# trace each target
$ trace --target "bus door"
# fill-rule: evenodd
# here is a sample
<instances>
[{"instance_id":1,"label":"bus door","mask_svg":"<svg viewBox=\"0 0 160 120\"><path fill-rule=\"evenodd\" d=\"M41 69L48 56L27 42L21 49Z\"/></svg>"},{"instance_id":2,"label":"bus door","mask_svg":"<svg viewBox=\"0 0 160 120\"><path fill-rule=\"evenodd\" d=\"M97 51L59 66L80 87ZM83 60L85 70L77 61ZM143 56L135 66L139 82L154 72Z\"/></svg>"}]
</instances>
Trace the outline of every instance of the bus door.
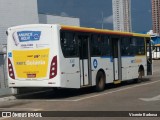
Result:
<instances>
[{"instance_id":1,"label":"bus door","mask_svg":"<svg viewBox=\"0 0 160 120\"><path fill-rule=\"evenodd\" d=\"M91 73L90 69L91 71L90 67L91 69L90 56L89 41L90 37L87 35L78 35L79 45L80 65L80 75L81 83L81 87L91 85L91 80L90 82L91 78Z\"/></svg>"},{"instance_id":2,"label":"bus door","mask_svg":"<svg viewBox=\"0 0 160 120\"><path fill-rule=\"evenodd\" d=\"M146 47L147 53L147 75L152 75L152 47L150 39L146 39L147 46L146 44L146 46L147 48Z\"/></svg>"},{"instance_id":3,"label":"bus door","mask_svg":"<svg viewBox=\"0 0 160 120\"><path fill-rule=\"evenodd\" d=\"M121 80L122 80L122 67L121 58L121 54L120 49L121 51L120 46L120 38L111 38L112 40L112 51L113 55L112 53L113 59L113 72L114 80L115 82Z\"/></svg>"}]
</instances>

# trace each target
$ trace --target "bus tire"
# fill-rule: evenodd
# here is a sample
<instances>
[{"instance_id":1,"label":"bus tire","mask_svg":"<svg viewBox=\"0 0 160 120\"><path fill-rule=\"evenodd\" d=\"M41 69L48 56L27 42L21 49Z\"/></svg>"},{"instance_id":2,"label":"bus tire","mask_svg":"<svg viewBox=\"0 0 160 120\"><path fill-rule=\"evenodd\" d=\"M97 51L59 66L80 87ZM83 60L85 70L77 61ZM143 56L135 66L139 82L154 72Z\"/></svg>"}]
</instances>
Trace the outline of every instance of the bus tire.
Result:
<instances>
[{"instance_id":1,"label":"bus tire","mask_svg":"<svg viewBox=\"0 0 160 120\"><path fill-rule=\"evenodd\" d=\"M105 86L105 74L101 71L100 70L97 74L96 79L96 91L99 92L104 90Z\"/></svg>"}]
</instances>

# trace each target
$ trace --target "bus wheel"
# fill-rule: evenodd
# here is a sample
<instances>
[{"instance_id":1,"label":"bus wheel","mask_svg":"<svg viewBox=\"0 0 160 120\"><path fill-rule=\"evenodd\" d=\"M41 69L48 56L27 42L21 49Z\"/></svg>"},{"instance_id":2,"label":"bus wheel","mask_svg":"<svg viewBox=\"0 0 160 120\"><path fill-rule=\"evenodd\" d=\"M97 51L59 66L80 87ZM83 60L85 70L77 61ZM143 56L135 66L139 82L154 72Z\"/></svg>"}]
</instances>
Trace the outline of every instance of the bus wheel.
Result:
<instances>
[{"instance_id":1,"label":"bus wheel","mask_svg":"<svg viewBox=\"0 0 160 120\"><path fill-rule=\"evenodd\" d=\"M104 90L105 86L105 76L103 72L101 71L100 70L97 74L96 79L96 91L99 92Z\"/></svg>"}]
</instances>

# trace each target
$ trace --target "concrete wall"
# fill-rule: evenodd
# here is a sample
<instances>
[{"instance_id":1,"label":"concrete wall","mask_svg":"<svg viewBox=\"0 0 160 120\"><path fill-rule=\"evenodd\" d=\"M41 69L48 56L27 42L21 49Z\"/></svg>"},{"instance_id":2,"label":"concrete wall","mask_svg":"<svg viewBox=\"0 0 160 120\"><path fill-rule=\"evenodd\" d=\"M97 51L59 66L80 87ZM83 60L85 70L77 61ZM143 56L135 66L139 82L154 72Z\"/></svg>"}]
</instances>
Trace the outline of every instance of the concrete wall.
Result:
<instances>
[{"instance_id":1,"label":"concrete wall","mask_svg":"<svg viewBox=\"0 0 160 120\"><path fill-rule=\"evenodd\" d=\"M7 78L6 74L7 76L6 71L6 54L5 53L1 53L0 51L0 96L8 94L11 94L12 93L11 89L8 89L8 84Z\"/></svg>"},{"instance_id":2,"label":"concrete wall","mask_svg":"<svg viewBox=\"0 0 160 120\"><path fill-rule=\"evenodd\" d=\"M6 45L7 43L6 31L8 27L25 24L34 24L39 22L38 18L37 1L38 0L0 0L0 96L5 95L12 94L14 90L8 88L6 69L6 55L7 54L3 53L3 45Z\"/></svg>"},{"instance_id":3,"label":"concrete wall","mask_svg":"<svg viewBox=\"0 0 160 120\"><path fill-rule=\"evenodd\" d=\"M6 50L3 50L4 47L2 46L6 46L7 42L6 30L10 27L19 25L28 24L35 24L39 23L50 24L56 24L54 23L66 25L80 26L80 22L79 18L73 18L56 16L40 14L39 16L38 13L37 0L0 0L0 96L5 95L16 93L17 93L17 90L15 89L9 89L8 86L6 68ZM37 87L36 89L22 89L18 90L18 93L25 93L31 91L37 91ZM42 88L38 89L41 90L45 90Z\"/></svg>"},{"instance_id":4,"label":"concrete wall","mask_svg":"<svg viewBox=\"0 0 160 120\"><path fill-rule=\"evenodd\" d=\"M37 1L38 0L0 0L0 44L6 44L6 34L5 34L8 27L15 26L15 25L30 24L37 23L39 22L38 19Z\"/></svg>"}]
</instances>

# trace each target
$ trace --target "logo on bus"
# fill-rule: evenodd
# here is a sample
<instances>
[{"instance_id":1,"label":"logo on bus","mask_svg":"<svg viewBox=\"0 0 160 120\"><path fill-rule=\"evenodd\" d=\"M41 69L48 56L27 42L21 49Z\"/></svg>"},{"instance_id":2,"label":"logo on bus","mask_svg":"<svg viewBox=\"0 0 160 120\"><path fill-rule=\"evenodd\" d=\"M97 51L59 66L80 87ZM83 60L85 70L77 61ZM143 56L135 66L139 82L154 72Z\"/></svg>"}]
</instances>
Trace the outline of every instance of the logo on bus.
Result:
<instances>
[{"instance_id":1,"label":"logo on bus","mask_svg":"<svg viewBox=\"0 0 160 120\"><path fill-rule=\"evenodd\" d=\"M141 63L143 61L140 59L134 59L136 60L131 60L131 63Z\"/></svg>"},{"instance_id":2,"label":"logo on bus","mask_svg":"<svg viewBox=\"0 0 160 120\"><path fill-rule=\"evenodd\" d=\"M10 52L8 52L8 57L12 57L12 53Z\"/></svg>"},{"instance_id":3,"label":"logo on bus","mask_svg":"<svg viewBox=\"0 0 160 120\"><path fill-rule=\"evenodd\" d=\"M34 41L36 41L40 40L41 32L42 31L19 31L21 32L17 32L18 38L20 42Z\"/></svg>"},{"instance_id":4,"label":"logo on bus","mask_svg":"<svg viewBox=\"0 0 160 120\"><path fill-rule=\"evenodd\" d=\"M93 61L93 65L95 69L96 69L98 65L98 62L95 58Z\"/></svg>"}]
</instances>

